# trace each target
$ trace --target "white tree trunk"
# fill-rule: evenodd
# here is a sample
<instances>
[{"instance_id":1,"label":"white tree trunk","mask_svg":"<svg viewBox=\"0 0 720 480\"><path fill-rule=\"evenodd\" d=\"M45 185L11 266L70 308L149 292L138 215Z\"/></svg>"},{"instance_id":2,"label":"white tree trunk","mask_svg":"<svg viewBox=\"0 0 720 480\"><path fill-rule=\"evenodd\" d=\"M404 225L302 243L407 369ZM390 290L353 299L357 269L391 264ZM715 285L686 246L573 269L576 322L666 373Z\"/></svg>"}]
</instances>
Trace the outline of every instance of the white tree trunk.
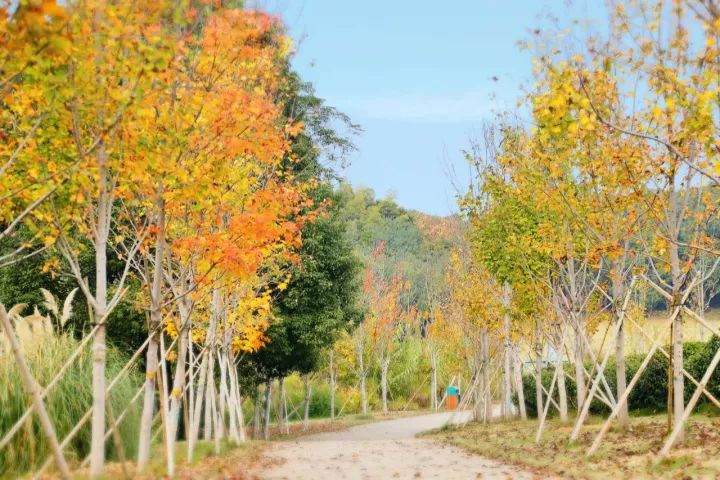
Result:
<instances>
[{"instance_id":1,"label":"white tree trunk","mask_svg":"<svg viewBox=\"0 0 720 480\"><path fill-rule=\"evenodd\" d=\"M231 357L230 362L231 367L229 370L233 396L234 398L234 403L236 411L236 416L238 427L238 442L246 442L246 436L244 414L242 408L242 398L240 389L240 385L235 364L234 357Z\"/></svg>"},{"instance_id":2,"label":"white tree trunk","mask_svg":"<svg viewBox=\"0 0 720 480\"><path fill-rule=\"evenodd\" d=\"M176 441L183 395L185 387L186 366L187 344L188 331L180 330L179 335L177 351L178 353L173 381L173 386L170 395L170 427L169 432L173 443Z\"/></svg>"},{"instance_id":3,"label":"white tree trunk","mask_svg":"<svg viewBox=\"0 0 720 480\"><path fill-rule=\"evenodd\" d=\"M263 437L266 441L270 439L270 430L271 408L271 396L272 380L270 379L266 381L265 397L264 408L264 422Z\"/></svg>"},{"instance_id":4,"label":"white tree trunk","mask_svg":"<svg viewBox=\"0 0 720 480\"><path fill-rule=\"evenodd\" d=\"M487 328L483 328L481 331L482 359L482 365L483 401L483 422L486 423L490 421L492 417L492 401L490 388L491 384L490 375L490 362L489 341Z\"/></svg>"},{"instance_id":5,"label":"white tree trunk","mask_svg":"<svg viewBox=\"0 0 720 480\"><path fill-rule=\"evenodd\" d=\"M214 382L212 382L213 414L213 418L215 423L214 440L215 455L219 455L221 450L221 440L225 438L224 412L221 411L219 403L220 400L217 389Z\"/></svg>"},{"instance_id":6,"label":"white tree trunk","mask_svg":"<svg viewBox=\"0 0 720 480\"><path fill-rule=\"evenodd\" d=\"M358 340L356 345L357 349L359 373L360 377L360 386L362 410L363 415L367 415L368 411L368 401L366 387L366 383L367 369L365 365L364 346L362 341ZM364 329L364 325L360 325L359 329Z\"/></svg>"},{"instance_id":7,"label":"white tree trunk","mask_svg":"<svg viewBox=\"0 0 720 480\"><path fill-rule=\"evenodd\" d=\"M98 325L93 341L93 363L92 372L93 406L91 430L90 475L94 478L102 477L105 458L105 438L106 386L105 372L106 358L106 329L105 325L107 309L107 248L110 226L110 217L112 206L112 201L109 184L109 174L106 163L107 159L104 146L100 146L98 151L99 181L99 190L97 208L97 223L95 233L95 256L96 278L95 301L95 321Z\"/></svg>"},{"instance_id":8,"label":"white tree trunk","mask_svg":"<svg viewBox=\"0 0 720 480\"><path fill-rule=\"evenodd\" d=\"M676 423L675 433L675 441L679 444L684 443L684 425L680 422L684 412L684 376L683 371L684 367L683 348L683 323L682 312L674 317L672 325L672 358L671 362L672 374L672 415ZM670 187L668 195L668 207L666 221L669 234L669 244L668 249L670 268L672 280L672 288L673 308L686 301L682 294L683 280L678 243L681 227L681 221L678 212L677 197L675 189L676 178L673 174L668 183Z\"/></svg>"},{"instance_id":9,"label":"white tree trunk","mask_svg":"<svg viewBox=\"0 0 720 480\"><path fill-rule=\"evenodd\" d=\"M196 389L194 409L191 416L192 422L190 430L190 434L188 450L189 450L188 461L192 462L193 458L194 448L198 441L200 426L200 422L206 389L205 385L207 380L209 360L209 351L205 350L202 354L202 360L200 366L200 376L198 380L198 385Z\"/></svg>"},{"instance_id":10,"label":"white tree trunk","mask_svg":"<svg viewBox=\"0 0 720 480\"><path fill-rule=\"evenodd\" d=\"M484 398L483 396L485 387L482 372L482 338L478 336L477 348L471 364L472 374L472 383L477 385L477 386L473 394L473 413L475 421L483 418L484 410L483 402Z\"/></svg>"},{"instance_id":11,"label":"white tree trunk","mask_svg":"<svg viewBox=\"0 0 720 480\"><path fill-rule=\"evenodd\" d=\"M214 368L215 360L212 350L208 354L208 371L205 386L205 404L204 415L203 440L208 441L212 441L212 430L214 418L213 413L213 396L212 392L214 385Z\"/></svg>"},{"instance_id":12,"label":"white tree trunk","mask_svg":"<svg viewBox=\"0 0 720 480\"><path fill-rule=\"evenodd\" d=\"M512 349L510 337L510 331L511 329L509 308L510 310L510 285L506 282L503 286L503 306L505 310L503 317L504 355L503 384L503 410L502 408L503 417L510 418L512 414L512 375L511 371L512 367Z\"/></svg>"},{"instance_id":13,"label":"white tree trunk","mask_svg":"<svg viewBox=\"0 0 720 480\"><path fill-rule=\"evenodd\" d=\"M540 331L538 322L536 319L535 338L535 361L536 391L536 395L537 417L540 418L543 401L542 369L542 347L540 341Z\"/></svg>"},{"instance_id":14,"label":"white tree trunk","mask_svg":"<svg viewBox=\"0 0 720 480\"><path fill-rule=\"evenodd\" d=\"M520 415L522 420L527 420L527 416L522 376L522 364L517 345L513 345L514 370L515 380L515 387L518 397L518 404Z\"/></svg>"},{"instance_id":15,"label":"white tree trunk","mask_svg":"<svg viewBox=\"0 0 720 480\"><path fill-rule=\"evenodd\" d=\"M225 418L227 412L228 424L227 437L237 445L240 441L240 437L238 429L236 398L234 386L231 373L232 367L232 363L229 357L229 349L227 346L223 348L221 359L222 372L221 375L221 383L223 392L221 394L221 405L220 414L221 420Z\"/></svg>"},{"instance_id":16,"label":"white tree trunk","mask_svg":"<svg viewBox=\"0 0 720 480\"><path fill-rule=\"evenodd\" d=\"M569 320L575 332L574 341L574 355L575 377L578 411L579 411L585 400L586 394L586 385L584 365L584 357L585 351L583 342L585 334L584 315L579 311L580 295L577 285L577 275L574 258L572 256L568 259L567 266L568 282L569 286L568 299ZM568 245L568 251L572 252L572 245Z\"/></svg>"},{"instance_id":17,"label":"white tree trunk","mask_svg":"<svg viewBox=\"0 0 720 480\"><path fill-rule=\"evenodd\" d=\"M577 405L581 406L584 404L586 396L586 389L584 363L584 356L583 333L579 330L583 327L579 323L579 318L574 337L574 358L575 376L577 399ZM578 407L579 410L582 407Z\"/></svg>"},{"instance_id":18,"label":"white tree trunk","mask_svg":"<svg viewBox=\"0 0 720 480\"><path fill-rule=\"evenodd\" d=\"M561 333L558 333L557 351L556 355L557 357L555 366L557 377L557 386L559 394L560 420L565 423L568 419L568 412L567 395L563 362L563 345L564 341Z\"/></svg>"},{"instance_id":19,"label":"white tree trunk","mask_svg":"<svg viewBox=\"0 0 720 480\"><path fill-rule=\"evenodd\" d=\"M174 439L171 434L171 426L169 410L169 399L167 389L169 382L169 378L167 369L166 354L166 349L162 333L160 336L160 361L161 377L160 377L162 417L162 425L164 429L165 437L167 474L171 477L174 476L175 460L175 444Z\"/></svg>"},{"instance_id":20,"label":"white tree trunk","mask_svg":"<svg viewBox=\"0 0 720 480\"><path fill-rule=\"evenodd\" d=\"M257 441L260 437L262 420L262 398L259 386L256 386L255 393L255 397L253 425L253 439Z\"/></svg>"},{"instance_id":21,"label":"white tree trunk","mask_svg":"<svg viewBox=\"0 0 720 480\"><path fill-rule=\"evenodd\" d=\"M192 464L193 458L194 448L199 437L200 421L202 411L202 407L204 403L204 395L205 389L204 384L207 373L207 368L206 364L207 360L207 352L205 352L200 366L200 377L196 388L194 409L191 413L191 418L190 433L188 441L188 461Z\"/></svg>"},{"instance_id":22,"label":"white tree trunk","mask_svg":"<svg viewBox=\"0 0 720 480\"><path fill-rule=\"evenodd\" d=\"M165 215L164 201L162 197L162 188L158 187L157 197L155 203L155 208L157 215L156 222L158 230L158 235L156 240L152 282L150 294L150 320L148 329L151 336L146 356L146 374L143 407L141 418L140 434L138 450L138 470L143 471L149 462L151 450L152 421L154 417L155 394L158 370L158 336L162 333L157 333L162 323L161 298L163 279L163 264L165 240Z\"/></svg>"},{"instance_id":23,"label":"white tree trunk","mask_svg":"<svg viewBox=\"0 0 720 480\"><path fill-rule=\"evenodd\" d=\"M381 368L381 388L383 407L383 414L386 415L388 414L388 373L390 360L387 352L380 358Z\"/></svg>"},{"instance_id":24,"label":"white tree trunk","mask_svg":"<svg viewBox=\"0 0 720 480\"><path fill-rule=\"evenodd\" d=\"M289 434L289 427L287 415L286 393L284 381L284 377L281 376L278 380L279 391L280 395L279 403L279 416L278 421L279 427L281 434Z\"/></svg>"},{"instance_id":25,"label":"white tree trunk","mask_svg":"<svg viewBox=\"0 0 720 480\"><path fill-rule=\"evenodd\" d=\"M192 333L190 329L188 329L187 336L187 342L189 365L188 405L186 416L187 420L185 426L187 442L187 456L188 462L192 462L193 452L193 441L192 443L194 418L193 414L195 406L195 368L194 364L195 360L193 353Z\"/></svg>"},{"instance_id":26,"label":"white tree trunk","mask_svg":"<svg viewBox=\"0 0 720 480\"><path fill-rule=\"evenodd\" d=\"M433 411L437 411L438 409L437 388L438 390L437 377L437 352L435 348L431 347L430 351L431 373L430 401L430 409Z\"/></svg>"},{"instance_id":27,"label":"white tree trunk","mask_svg":"<svg viewBox=\"0 0 720 480\"><path fill-rule=\"evenodd\" d=\"M335 351L331 350L329 356L329 364L330 396L330 413L331 421L335 421L335 404L336 382L336 375L334 363L334 352Z\"/></svg>"},{"instance_id":28,"label":"white tree trunk","mask_svg":"<svg viewBox=\"0 0 720 480\"><path fill-rule=\"evenodd\" d=\"M138 458L137 462L138 470L143 471L149 463L152 433L152 422L154 415L156 383L158 371L158 344L154 337L149 342L146 357L146 376L144 386L144 397L143 408L141 416L140 433L138 448Z\"/></svg>"},{"instance_id":29,"label":"white tree trunk","mask_svg":"<svg viewBox=\"0 0 720 480\"><path fill-rule=\"evenodd\" d=\"M304 375L305 400L304 398L304 412L303 429L306 430L309 428L309 416L310 406L312 395L312 387L310 383L309 374Z\"/></svg>"},{"instance_id":30,"label":"white tree trunk","mask_svg":"<svg viewBox=\"0 0 720 480\"><path fill-rule=\"evenodd\" d=\"M627 386L625 358L625 336L624 319L622 314L623 304L623 286L622 265L619 260L613 261L612 282L613 300L614 304L613 313L615 322L620 322L618 326L618 333L615 346L616 376L616 398L623 396ZM629 424L629 411L627 403L623 403L620 407L618 414L618 423L621 429L626 429Z\"/></svg>"}]
</instances>

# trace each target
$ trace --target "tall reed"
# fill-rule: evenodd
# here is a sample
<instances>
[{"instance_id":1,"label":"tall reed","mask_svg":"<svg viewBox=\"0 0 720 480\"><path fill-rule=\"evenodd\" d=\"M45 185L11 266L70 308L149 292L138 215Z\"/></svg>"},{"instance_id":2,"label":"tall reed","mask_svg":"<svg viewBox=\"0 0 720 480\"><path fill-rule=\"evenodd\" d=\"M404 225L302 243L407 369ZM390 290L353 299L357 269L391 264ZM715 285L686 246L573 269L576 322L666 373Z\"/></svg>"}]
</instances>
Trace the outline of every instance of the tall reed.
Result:
<instances>
[{"instance_id":1,"label":"tall reed","mask_svg":"<svg viewBox=\"0 0 720 480\"><path fill-rule=\"evenodd\" d=\"M45 402L60 441L67 435L92 404L91 375L91 348L87 346L47 397ZM33 415L15 436L10 444L0 451L0 478L33 470L41 465L51 453L37 418ZM23 345L32 373L41 386L48 384L77 347L79 342L67 334L59 335L45 335ZM23 385L11 354L0 352L0 437L9 430L21 416L30 403L29 397ZM116 416L124 410L143 381L136 368L132 368L113 389L110 396L110 403ZM138 405L130 409L119 429L126 455L130 457L135 455L138 433L140 409ZM64 452L70 464L79 462L88 454L90 445L90 431L88 423L78 434ZM127 360L116 348L109 347L107 353L107 378L111 379L121 370ZM107 443L107 451L110 458L118 456L111 437Z\"/></svg>"}]
</instances>

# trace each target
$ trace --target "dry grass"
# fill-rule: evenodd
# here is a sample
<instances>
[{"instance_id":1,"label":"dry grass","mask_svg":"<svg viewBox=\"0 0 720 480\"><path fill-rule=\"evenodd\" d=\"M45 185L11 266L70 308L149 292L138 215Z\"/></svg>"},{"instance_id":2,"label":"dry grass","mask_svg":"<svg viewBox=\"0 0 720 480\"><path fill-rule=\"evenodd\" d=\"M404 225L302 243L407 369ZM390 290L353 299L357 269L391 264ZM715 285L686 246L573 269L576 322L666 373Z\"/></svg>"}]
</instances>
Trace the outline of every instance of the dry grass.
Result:
<instances>
[{"instance_id":1,"label":"dry grass","mask_svg":"<svg viewBox=\"0 0 720 480\"><path fill-rule=\"evenodd\" d=\"M567 444L573 424L564 424L555 419L549 421L540 445L536 445L534 441L538 421L523 421L518 420L493 423L488 425L472 424L460 429L446 429L429 435L435 438L484 456L501 460L533 470L542 475L554 474L569 478L588 479L592 480L613 478L640 479L660 478L671 479L702 478L720 479L720 418L697 415L690 420L686 442L682 448L676 448L670 457L656 464L654 453L661 448L666 432L666 418L661 416L633 418L629 432L611 429L597 454L589 458L584 455L600 427L600 418L592 419L576 443Z\"/></svg>"},{"instance_id":2,"label":"dry grass","mask_svg":"<svg viewBox=\"0 0 720 480\"><path fill-rule=\"evenodd\" d=\"M652 338L656 338L662 332L661 339L663 344L670 344L670 332L667 326L668 313L655 312L645 318L638 319L641 326ZM626 350L627 354L636 353L644 353L648 351L652 342L640 331L636 325L629 321L625 323L626 333ZM692 318L687 317L684 324L683 335L685 342L706 341L710 339L712 335L707 329ZM716 329L720 331L720 308L707 311L704 319ZM600 346L608 324L603 323L598 326L592 338L592 344L597 350Z\"/></svg>"}]
</instances>

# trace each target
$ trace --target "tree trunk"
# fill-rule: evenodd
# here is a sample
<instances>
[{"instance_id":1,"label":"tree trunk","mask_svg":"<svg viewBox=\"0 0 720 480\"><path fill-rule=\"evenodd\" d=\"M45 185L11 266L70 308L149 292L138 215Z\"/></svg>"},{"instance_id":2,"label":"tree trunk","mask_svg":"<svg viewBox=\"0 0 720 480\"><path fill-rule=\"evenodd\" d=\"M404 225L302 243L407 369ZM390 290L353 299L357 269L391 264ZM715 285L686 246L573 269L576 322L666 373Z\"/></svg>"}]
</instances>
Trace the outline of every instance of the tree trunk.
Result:
<instances>
[{"instance_id":1,"label":"tree trunk","mask_svg":"<svg viewBox=\"0 0 720 480\"><path fill-rule=\"evenodd\" d=\"M146 359L146 375L143 408L141 416L140 436L138 450L138 470L143 471L149 462L151 447L152 423L154 415L156 385L158 370L158 336L162 333L156 333L160 328L162 321L161 303L162 303L161 295L163 279L163 264L165 237L165 212L164 201L162 197L162 187L158 186L155 207L157 214L156 220L158 231L156 240L152 282L150 294L150 321L148 327L148 333L152 336L149 341Z\"/></svg>"},{"instance_id":2,"label":"tree trunk","mask_svg":"<svg viewBox=\"0 0 720 480\"><path fill-rule=\"evenodd\" d=\"M388 376L389 362L390 362L388 353L386 352L381 359L381 388L383 407L383 414L386 415L388 414Z\"/></svg>"},{"instance_id":3,"label":"tree trunk","mask_svg":"<svg viewBox=\"0 0 720 480\"><path fill-rule=\"evenodd\" d=\"M330 415L331 421L335 421L335 393L336 385L335 387L336 380L335 376L334 355L334 351L332 350L330 351L329 360L330 386Z\"/></svg>"},{"instance_id":4,"label":"tree trunk","mask_svg":"<svg viewBox=\"0 0 720 480\"><path fill-rule=\"evenodd\" d=\"M672 288L673 308L684 302L682 297L683 277L680 261L678 242L681 228L681 223L678 214L677 196L675 190L675 175L673 174L669 180L670 191L668 200L667 225L669 240L668 252L672 281ZM683 349L683 320L682 313L675 316L672 325L672 356L671 363L673 402L673 415L676 423L681 421L684 411L684 379L683 370L684 366ZM676 424L676 442L681 445L684 441L684 428L683 424Z\"/></svg>"},{"instance_id":5,"label":"tree trunk","mask_svg":"<svg viewBox=\"0 0 720 480\"><path fill-rule=\"evenodd\" d=\"M563 340L561 335L559 332L557 345L556 360L557 386L559 394L560 420L565 423L568 419L568 410L566 386L562 351L563 353ZM548 397L548 403L550 400Z\"/></svg>"},{"instance_id":6,"label":"tree trunk","mask_svg":"<svg viewBox=\"0 0 720 480\"><path fill-rule=\"evenodd\" d=\"M98 149L99 185L99 192L97 208L97 222L95 236L95 256L96 278L95 301L95 322L98 326L93 341L93 362L92 373L93 405L91 431L90 473L93 478L102 477L105 458L105 443L106 381L105 376L106 354L106 336L107 290L107 245L110 227L110 217L112 205L109 188L109 174L106 163L107 159L104 144Z\"/></svg>"},{"instance_id":7,"label":"tree trunk","mask_svg":"<svg viewBox=\"0 0 720 480\"><path fill-rule=\"evenodd\" d=\"M490 361L489 342L487 328L483 328L481 331L482 353L482 366L481 364L483 383L483 420L485 424L492 419L492 401L490 387L491 383L490 376Z\"/></svg>"},{"instance_id":8,"label":"tree trunk","mask_svg":"<svg viewBox=\"0 0 720 480\"><path fill-rule=\"evenodd\" d=\"M213 410L213 416L215 429L213 438L214 444L215 454L219 456L221 449L221 440L225 438L224 412L221 410L220 401L217 389L214 382L211 383L212 388Z\"/></svg>"},{"instance_id":9,"label":"tree trunk","mask_svg":"<svg viewBox=\"0 0 720 480\"><path fill-rule=\"evenodd\" d=\"M228 426L227 437L237 444L240 443L240 436L238 430L237 401L231 371L234 365L230 356L229 346L224 349L225 374L226 380L224 380L225 386L225 392L226 396L225 403L227 411ZM225 416L224 410L221 414Z\"/></svg>"},{"instance_id":10,"label":"tree trunk","mask_svg":"<svg viewBox=\"0 0 720 480\"><path fill-rule=\"evenodd\" d=\"M200 421L204 400L204 396L206 391L205 384L207 380L208 360L209 353L206 349L201 355L202 359L200 366L200 374L194 400L194 408L191 417L192 421L190 431L190 436L188 440L188 461L192 462L193 451L198 439L200 427Z\"/></svg>"},{"instance_id":11,"label":"tree trunk","mask_svg":"<svg viewBox=\"0 0 720 480\"><path fill-rule=\"evenodd\" d=\"M584 365L584 355L583 334L581 330L580 319L576 319L577 324L574 339L574 356L575 378L577 398L577 405L583 405L587 394L586 389Z\"/></svg>"},{"instance_id":12,"label":"tree trunk","mask_svg":"<svg viewBox=\"0 0 720 480\"><path fill-rule=\"evenodd\" d=\"M535 336L536 337L535 344L535 369L536 383L535 381L536 393L537 416L539 419L541 414L540 411L543 405L542 372L542 347L540 341L540 332L538 320L536 319L535 327L536 331Z\"/></svg>"},{"instance_id":13,"label":"tree trunk","mask_svg":"<svg viewBox=\"0 0 720 480\"><path fill-rule=\"evenodd\" d=\"M310 381L309 374L304 375L304 384L305 394L304 405L304 409L303 430L307 430L309 427L309 418L310 406L312 395L312 387Z\"/></svg>"},{"instance_id":14,"label":"tree trunk","mask_svg":"<svg viewBox=\"0 0 720 480\"><path fill-rule=\"evenodd\" d=\"M156 383L159 369L158 364L158 344L154 337L148 342L148 349L146 355L146 376L144 386L144 400L141 418L137 465L139 471L145 470L149 462L152 432L152 422L154 415Z\"/></svg>"},{"instance_id":15,"label":"tree trunk","mask_svg":"<svg viewBox=\"0 0 720 480\"><path fill-rule=\"evenodd\" d=\"M368 401L366 387L366 382L367 370L365 366L364 350L362 343L358 342L357 355L358 353L358 362L360 377L360 385L361 397L362 411L363 415L368 415ZM360 328L364 328L361 324Z\"/></svg>"},{"instance_id":16,"label":"tree trunk","mask_svg":"<svg viewBox=\"0 0 720 480\"><path fill-rule=\"evenodd\" d=\"M237 441L242 442L246 442L246 436L244 416L242 408L242 398L240 390L240 386L236 368L234 355L230 357L230 366L229 368L230 380L232 391L233 402L235 410L235 416L237 423L237 434L238 436Z\"/></svg>"},{"instance_id":17,"label":"tree trunk","mask_svg":"<svg viewBox=\"0 0 720 480\"><path fill-rule=\"evenodd\" d=\"M224 392L224 406L220 411L221 418L225 418L225 412L227 412L228 422L228 430L227 434L228 438L237 444L240 442L240 436L238 432L238 425L236 399L235 391L231 371L233 367L233 363L231 360L228 346L223 348L221 359L222 364L222 384Z\"/></svg>"},{"instance_id":18,"label":"tree trunk","mask_svg":"<svg viewBox=\"0 0 720 480\"><path fill-rule=\"evenodd\" d=\"M476 389L473 395L473 413L475 421L483 418L484 410L483 402L484 398L483 396L485 387L484 384L484 379L482 375L482 339L479 335L478 339L477 350L473 358L472 367L472 383L476 384Z\"/></svg>"},{"instance_id":19,"label":"tree trunk","mask_svg":"<svg viewBox=\"0 0 720 480\"><path fill-rule=\"evenodd\" d=\"M613 311L615 322L620 322L615 347L616 373L616 398L620 398L625 393L627 381L626 377L625 354L625 337L624 320L622 317L623 298L624 294L622 265L619 260L613 262L612 278L613 300L614 306ZM627 402L619 406L621 407L618 413L618 423L621 429L627 429L629 422L629 412Z\"/></svg>"},{"instance_id":20,"label":"tree trunk","mask_svg":"<svg viewBox=\"0 0 720 480\"><path fill-rule=\"evenodd\" d=\"M522 366L517 345L513 345L514 371L516 388L518 399L519 412L522 420L527 420L526 406L522 378Z\"/></svg>"},{"instance_id":21,"label":"tree trunk","mask_svg":"<svg viewBox=\"0 0 720 480\"><path fill-rule=\"evenodd\" d=\"M188 329L187 336L187 354L189 362L189 381L188 390L185 428L187 443L187 456L188 462L192 462L192 452L193 444L191 440L193 433L193 425L194 419L193 415L195 403L195 368L194 364L195 360L193 352L192 334L190 329Z\"/></svg>"},{"instance_id":22,"label":"tree trunk","mask_svg":"<svg viewBox=\"0 0 720 480\"><path fill-rule=\"evenodd\" d=\"M169 384L169 377L167 368L166 355L167 350L164 341L164 337L160 334L160 369L161 373L160 380L160 393L162 413L162 425L165 436L166 458L167 473L170 477L174 476L175 460L175 453L174 438L171 434L171 426L169 410L169 398L167 389Z\"/></svg>"},{"instance_id":23,"label":"tree trunk","mask_svg":"<svg viewBox=\"0 0 720 480\"><path fill-rule=\"evenodd\" d=\"M212 406L213 399L212 390L214 386L214 368L215 360L212 354L214 352L210 351L208 353L208 370L205 387L205 404L204 417L203 440L208 441L212 441L212 430L214 417L213 416L213 404Z\"/></svg>"},{"instance_id":24,"label":"tree trunk","mask_svg":"<svg viewBox=\"0 0 720 480\"><path fill-rule=\"evenodd\" d=\"M584 355L585 351L583 341L585 333L585 328L583 315L579 310L580 299L577 284L577 275L574 258L571 256L568 260L567 266L569 289L569 319L575 332L574 341L574 355L575 377L578 411L584 403L587 394L584 365ZM572 245L568 245L568 251L572 252Z\"/></svg>"},{"instance_id":25,"label":"tree trunk","mask_svg":"<svg viewBox=\"0 0 720 480\"><path fill-rule=\"evenodd\" d=\"M256 440L260 438L261 427L262 417L262 408L261 395L260 391L259 386L256 386L255 393L255 403L253 423L253 439Z\"/></svg>"},{"instance_id":26,"label":"tree trunk","mask_svg":"<svg viewBox=\"0 0 720 480\"><path fill-rule=\"evenodd\" d=\"M281 434L285 434L289 433L289 428L287 415L286 396L285 386L284 381L284 377L281 376L278 380L279 391L280 395L279 404L279 416L278 421L279 427Z\"/></svg>"},{"instance_id":27,"label":"tree trunk","mask_svg":"<svg viewBox=\"0 0 720 480\"><path fill-rule=\"evenodd\" d=\"M271 409L271 395L272 379L268 379L266 382L265 394L264 409L264 414L263 437L266 441L270 439L270 431Z\"/></svg>"},{"instance_id":28,"label":"tree trunk","mask_svg":"<svg viewBox=\"0 0 720 480\"><path fill-rule=\"evenodd\" d=\"M438 410L437 390L438 388L437 381L437 352L433 346L430 351L431 371L431 377L430 400L430 408L433 412Z\"/></svg>"},{"instance_id":29,"label":"tree trunk","mask_svg":"<svg viewBox=\"0 0 720 480\"><path fill-rule=\"evenodd\" d=\"M512 355L512 349L510 337L510 315L509 311L510 307L510 285L506 282L503 286L503 306L505 310L503 317L504 353L503 386L503 418L510 418L512 415L512 394L511 390L512 386L512 372L511 374L512 363L511 359Z\"/></svg>"}]
</instances>

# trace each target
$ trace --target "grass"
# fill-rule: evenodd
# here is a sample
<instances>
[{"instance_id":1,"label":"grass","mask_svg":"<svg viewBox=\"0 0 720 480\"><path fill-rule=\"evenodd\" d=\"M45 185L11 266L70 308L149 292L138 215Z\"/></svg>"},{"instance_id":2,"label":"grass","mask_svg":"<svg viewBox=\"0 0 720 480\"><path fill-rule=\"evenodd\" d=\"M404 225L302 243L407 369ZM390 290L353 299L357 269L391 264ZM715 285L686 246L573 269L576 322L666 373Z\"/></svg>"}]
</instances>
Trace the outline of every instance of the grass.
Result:
<instances>
[{"instance_id":1,"label":"grass","mask_svg":"<svg viewBox=\"0 0 720 480\"><path fill-rule=\"evenodd\" d=\"M199 441L195 450L193 464L189 464L186 458L187 446L185 442L178 442L176 446L176 466L175 479L193 479L198 478L209 479L216 478L241 480L250 479L242 472L250 466L255 464L261 460L261 453L268 443L259 441L251 441L236 445L225 442L221 443L220 454L216 455L214 442L208 441ZM104 479L109 480L119 480L129 478L136 480L145 480L167 478L164 453L161 445L156 445L147 470L141 474L136 473L133 459L129 459L124 466L118 462L106 464ZM73 478L80 480L87 480L91 478L87 469L73 471ZM43 476L44 480L59 478L56 473Z\"/></svg>"},{"instance_id":2,"label":"grass","mask_svg":"<svg viewBox=\"0 0 720 480\"><path fill-rule=\"evenodd\" d=\"M613 478L654 479L718 478L720 474L720 416L694 415L689 422L685 445L675 449L668 458L658 463L654 454L661 448L666 434L666 416L632 417L630 429L627 433L613 427L606 436L601 447L596 454L588 459L585 454L601 424L602 418L591 418L577 442L567 443L573 425L554 419L548 420L540 445L534 443L538 423L534 420L529 421L513 420L488 424L472 423L462 428L452 428L431 432L428 436L478 454L520 466L533 471L542 476L553 475L589 480Z\"/></svg>"},{"instance_id":3,"label":"grass","mask_svg":"<svg viewBox=\"0 0 720 480\"><path fill-rule=\"evenodd\" d=\"M92 360L91 350L87 346L44 401L59 439L63 439L92 404L91 378ZM36 469L50 456L50 451L37 417L33 416L18 432L8 446L0 451L0 478L10 477ZM47 335L23 346L31 371L40 385L47 385L76 348L79 343L69 335ZM29 398L20 378L14 361L9 353L0 353L0 432L7 432L29 405ZM143 381L132 368L113 389L110 400L114 413L119 415ZM140 412L138 403L127 415L119 430L128 456L135 454L138 435L139 416ZM80 462L89 452L90 442L90 427L88 422L66 449L65 454L70 463ZM113 378L127 360L115 348L107 348L107 378ZM108 441L108 458L114 458L115 454L112 441Z\"/></svg>"}]
</instances>

